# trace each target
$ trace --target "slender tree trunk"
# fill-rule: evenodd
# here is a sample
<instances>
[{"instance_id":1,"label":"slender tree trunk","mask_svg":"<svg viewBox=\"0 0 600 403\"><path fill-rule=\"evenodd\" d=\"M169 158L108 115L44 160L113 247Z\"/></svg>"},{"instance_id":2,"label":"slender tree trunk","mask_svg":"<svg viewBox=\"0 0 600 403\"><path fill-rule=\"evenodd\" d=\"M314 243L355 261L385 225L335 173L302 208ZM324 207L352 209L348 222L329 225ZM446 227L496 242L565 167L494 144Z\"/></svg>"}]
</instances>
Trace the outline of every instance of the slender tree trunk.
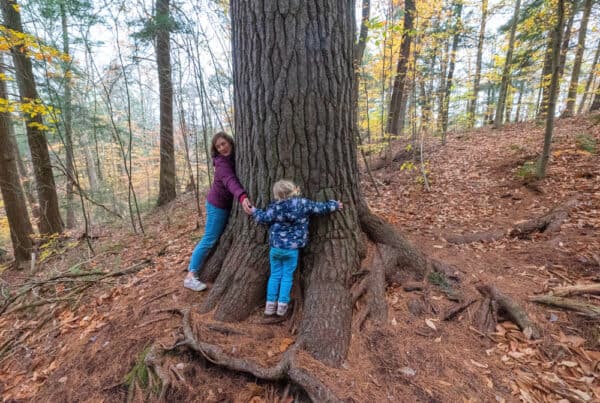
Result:
<instances>
[{"instance_id":1,"label":"slender tree trunk","mask_svg":"<svg viewBox=\"0 0 600 403\"><path fill-rule=\"evenodd\" d=\"M482 0L482 13L478 41L476 64L476 70L473 85L473 92L471 98L468 103L467 113L468 123L468 127L474 127L475 123L475 115L479 90L481 74L482 55L483 51L483 45L485 38L485 32L488 9L488 0Z\"/></svg>"},{"instance_id":2,"label":"slender tree trunk","mask_svg":"<svg viewBox=\"0 0 600 403\"><path fill-rule=\"evenodd\" d=\"M72 108L71 83L70 76L71 72L69 62L65 66L64 99L63 110L65 134L66 168L66 181L67 179L66 194L67 201L66 210L66 228L75 228L74 197L74 181L75 177L72 134ZM60 7L63 47L63 51L66 55L70 55L69 50L69 41L67 19L65 4L61 1Z\"/></svg>"},{"instance_id":3,"label":"slender tree trunk","mask_svg":"<svg viewBox=\"0 0 600 403\"><path fill-rule=\"evenodd\" d=\"M496 113L494 121L494 127L498 128L503 124L502 120L504 113L505 106L508 90L510 83L512 63L512 59L514 48L516 30L518 23L520 10L521 0L516 0L509 38L509 43L502 75L500 90L498 98Z\"/></svg>"},{"instance_id":4,"label":"slender tree trunk","mask_svg":"<svg viewBox=\"0 0 600 403\"><path fill-rule=\"evenodd\" d=\"M26 203L19 176L17 162L11 140L10 130L11 122L10 114L7 112L0 112L0 189L4 206L9 223L10 233L15 258L18 263L24 261L30 260L33 245L30 236L33 232L33 230L26 207ZM0 79L0 99L8 99L8 94L5 81ZM0 73L4 74L3 67L0 63Z\"/></svg>"},{"instance_id":5,"label":"slender tree trunk","mask_svg":"<svg viewBox=\"0 0 600 403\"><path fill-rule=\"evenodd\" d=\"M578 36L578 40L569 89L568 91L566 108L563 113L563 117L572 116L574 113L576 102L580 71L584 52L585 50L585 40L587 32L587 27L592 6L593 0L585 0L581 22Z\"/></svg>"},{"instance_id":6,"label":"slender tree trunk","mask_svg":"<svg viewBox=\"0 0 600 403\"><path fill-rule=\"evenodd\" d=\"M552 76L549 90L548 105L548 109L546 119L546 126L545 131L543 152L538 163L537 172L537 176L541 178L545 177L547 164L549 159L551 143L553 132L555 110L556 108L556 101L560 78L559 71L560 46L564 21L564 15L565 7L564 0L558 0L557 15L557 21L552 33Z\"/></svg>"},{"instance_id":7,"label":"slender tree trunk","mask_svg":"<svg viewBox=\"0 0 600 403\"><path fill-rule=\"evenodd\" d=\"M175 199L176 195L174 140L173 131L173 88L171 74L170 45L170 40L169 27L170 23L169 0L156 0L156 19L158 22L158 26L156 34L156 55L158 72L160 105L160 168L159 193L157 205L163 205Z\"/></svg>"},{"instance_id":8,"label":"slender tree trunk","mask_svg":"<svg viewBox=\"0 0 600 403\"><path fill-rule=\"evenodd\" d=\"M522 99L524 91L524 87L525 85L523 81L522 80L519 84L519 93L517 103L517 108L516 112L515 121L516 123L520 122L521 119Z\"/></svg>"},{"instance_id":9,"label":"slender tree trunk","mask_svg":"<svg viewBox=\"0 0 600 403\"><path fill-rule=\"evenodd\" d=\"M453 78L456 61L456 56L462 28L462 15L463 1L459 0L454 5L454 12L456 20L454 28L454 34L453 38L447 79L445 82L445 91L443 103L441 104L442 110L442 144L446 144L446 137L448 126L449 102L453 84Z\"/></svg>"},{"instance_id":10,"label":"slender tree trunk","mask_svg":"<svg viewBox=\"0 0 600 403\"><path fill-rule=\"evenodd\" d=\"M551 78L552 60L552 40L551 36L548 40L547 49L546 49L540 82L541 92L541 105L538 100L538 106L537 119L540 120L545 119L548 105L548 95ZM559 62L559 80L562 79L566 64L566 58L569 48L570 39L575 13L575 4L565 10L569 17L564 31L561 48L561 52Z\"/></svg>"},{"instance_id":11,"label":"slender tree trunk","mask_svg":"<svg viewBox=\"0 0 600 403\"><path fill-rule=\"evenodd\" d=\"M600 84L599 84L595 91L591 102L590 111L591 112L595 111L600 110Z\"/></svg>"},{"instance_id":12,"label":"slender tree trunk","mask_svg":"<svg viewBox=\"0 0 600 403\"><path fill-rule=\"evenodd\" d=\"M569 18L566 26L563 32L564 32L562 41L560 58L559 67L559 75L562 80L565 70L567 54L569 50L570 39L571 37L575 14L575 5L571 6L566 11L570 17ZM549 56L549 64L551 64L551 46L549 46L548 54Z\"/></svg>"},{"instance_id":13,"label":"slender tree trunk","mask_svg":"<svg viewBox=\"0 0 600 403\"><path fill-rule=\"evenodd\" d=\"M45 234L62 232L63 225L60 215L57 193L49 155L48 146L44 131L39 128L43 126L43 120L40 114L33 116L26 114L25 118L27 135L31 154L38 195L40 216L39 228L41 233ZM19 46L13 46L11 50L15 67L21 102L25 103L35 101L38 97L31 61L21 50ZM20 14L16 11L17 3L13 0L1 0L5 26L18 32L23 32Z\"/></svg>"},{"instance_id":14,"label":"slender tree trunk","mask_svg":"<svg viewBox=\"0 0 600 403\"><path fill-rule=\"evenodd\" d=\"M515 89L514 89L511 84L508 89L507 94L505 111L505 115L504 119L505 123L510 123L510 119L512 115L512 111L514 100L514 93Z\"/></svg>"},{"instance_id":15,"label":"slender tree trunk","mask_svg":"<svg viewBox=\"0 0 600 403\"><path fill-rule=\"evenodd\" d=\"M359 267L360 253L364 252L359 226L357 208L359 202L358 171L355 151L353 92L354 88L353 53L355 24L353 2L334 0L311 0L281 3L277 6L269 0L231 0L236 141L236 168L241 181L258 206L265 206L270 198L272 183L283 177L293 179L302 189L304 195L317 200L342 199L345 207L343 212L311 220L311 241L302 254L300 270L304 292L303 314L299 330L299 338L307 351L328 364L339 365L346 356L351 334L352 301L349 290L351 273ZM224 320L239 320L249 315L264 298L268 271L266 230L251 223L235 203L228 227L216 251L203 270L204 275L211 276L220 270L203 308L206 312L215 308L215 317ZM273 35L274 30L287 28L284 35Z\"/></svg>"},{"instance_id":16,"label":"slender tree trunk","mask_svg":"<svg viewBox=\"0 0 600 403\"><path fill-rule=\"evenodd\" d=\"M414 26L413 24L415 9L415 4L414 0L405 0L405 7L403 27L401 42L400 53L394 78L392 95L389 107L386 132L396 135L400 134L404 125L405 113L406 97L407 91L405 91L409 59Z\"/></svg>"},{"instance_id":17,"label":"slender tree trunk","mask_svg":"<svg viewBox=\"0 0 600 403\"><path fill-rule=\"evenodd\" d=\"M587 98L589 92L592 87L598 66L598 62L600 57L600 40L596 49L594 58L586 84L586 87L582 97L581 103L579 105L578 112L576 113L580 114L584 111L585 105Z\"/></svg>"}]
</instances>

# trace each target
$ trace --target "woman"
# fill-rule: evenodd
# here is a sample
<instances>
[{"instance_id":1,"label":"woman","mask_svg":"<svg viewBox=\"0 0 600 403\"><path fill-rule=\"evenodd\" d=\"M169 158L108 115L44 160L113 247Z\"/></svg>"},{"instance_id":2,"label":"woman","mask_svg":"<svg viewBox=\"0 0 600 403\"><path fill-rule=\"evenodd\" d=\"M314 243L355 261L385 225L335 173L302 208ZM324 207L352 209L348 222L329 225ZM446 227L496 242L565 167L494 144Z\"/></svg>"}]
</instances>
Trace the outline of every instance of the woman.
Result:
<instances>
[{"instance_id":1,"label":"woman","mask_svg":"<svg viewBox=\"0 0 600 403\"><path fill-rule=\"evenodd\" d=\"M211 153L215 170L213 183L207 196L206 207L206 219L204 235L193 251L188 269L189 271L184 281L184 287L196 291L201 291L207 288L206 284L200 281L197 276L209 252L218 240L226 227L234 197L240 202L245 212L250 214L252 206L244 189L237 178L235 170L234 143L231 136L223 132L219 132L213 136L211 143Z\"/></svg>"}]
</instances>

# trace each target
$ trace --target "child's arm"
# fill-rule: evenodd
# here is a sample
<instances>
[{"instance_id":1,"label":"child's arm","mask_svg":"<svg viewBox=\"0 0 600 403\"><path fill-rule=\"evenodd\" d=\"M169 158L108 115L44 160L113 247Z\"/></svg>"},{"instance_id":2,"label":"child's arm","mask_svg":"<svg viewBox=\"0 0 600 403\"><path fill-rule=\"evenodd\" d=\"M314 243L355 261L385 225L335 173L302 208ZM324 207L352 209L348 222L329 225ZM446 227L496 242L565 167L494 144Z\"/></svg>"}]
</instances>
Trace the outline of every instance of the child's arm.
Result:
<instances>
[{"instance_id":1,"label":"child's arm","mask_svg":"<svg viewBox=\"0 0 600 403\"><path fill-rule=\"evenodd\" d=\"M342 209L343 206L341 202L334 200L330 200L326 202L318 202L306 199L307 200L306 207L306 212L310 214L320 215L324 215Z\"/></svg>"},{"instance_id":2,"label":"child's arm","mask_svg":"<svg viewBox=\"0 0 600 403\"><path fill-rule=\"evenodd\" d=\"M253 207L252 210L252 215L256 222L260 224L264 224L271 225L275 220L275 210L270 206L265 209L260 209Z\"/></svg>"}]
</instances>

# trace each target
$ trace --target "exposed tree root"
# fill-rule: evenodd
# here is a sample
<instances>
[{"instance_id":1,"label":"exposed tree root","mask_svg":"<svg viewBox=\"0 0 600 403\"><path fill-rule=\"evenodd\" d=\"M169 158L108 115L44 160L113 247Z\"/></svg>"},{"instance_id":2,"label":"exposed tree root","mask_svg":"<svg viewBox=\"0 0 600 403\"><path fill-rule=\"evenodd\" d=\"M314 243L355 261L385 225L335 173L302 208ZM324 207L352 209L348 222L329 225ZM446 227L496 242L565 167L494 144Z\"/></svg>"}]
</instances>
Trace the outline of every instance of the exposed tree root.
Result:
<instances>
[{"instance_id":1,"label":"exposed tree root","mask_svg":"<svg viewBox=\"0 0 600 403\"><path fill-rule=\"evenodd\" d=\"M497 321L497 315L499 311L504 313L516 324L517 324L524 334L529 339L536 339L540 338L540 333L535 324L529 318L525 310L521 307L512 299L498 290L496 287L489 285L482 285L477 287L477 290L486 298L483 303L481 309L481 313L477 320L479 327L482 331L488 331L494 328Z\"/></svg>"},{"instance_id":2,"label":"exposed tree root","mask_svg":"<svg viewBox=\"0 0 600 403\"><path fill-rule=\"evenodd\" d=\"M574 311L586 316L593 318L600 318L600 306L581 302L572 299L553 296L545 295L541 296L535 296L530 298L530 301L545 305L552 306Z\"/></svg>"},{"instance_id":3,"label":"exposed tree root","mask_svg":"<svg viewBox=\"0 0 600 403\"><path fill-rule=\"evenodd\" d=\"M563 297L573 295L580 295L585 294L600 295L600 284L580 284L576 285L557 288L553 290L553 295Z\"/></svg>"},{"instance_id":4,"label":"exposed tree root","mask_svg":"<svg viewBox=\"0 0 600 403\"><path fill-rule=\"evenodd\" d=\"M577 205L578 197L572 197L562 204L556 207L547 213L539 217L515 224L515 225L507 230L493 230L468 234L453 234L444 237L448 243L461 244L477 242L490 242L499 240L507 237L524 239L528 239L534 232L547 233L554 232L560 230L562 224L567 217L570 210Z\"/></svg>"},{"instance_id":5,"label":"exposed tree root","mask_svg":"<svg viewBox=\"0 0 600 403\"><path fill-rule=\"evenodd\" d=\"M200 341L194 333L191 322L189 310L172 309L171 312L180 314L182 318L183 340L177 343L174 347L186 347L198 353L214 365L238 372L245 373L266 381L272 381L289 380L302 388L313 401L318 402L342 402L329 387L297 362L296 356L298 351L302 346L302 342L298 341L283 354L280 361L274 366L266 367L250 360L235 357L228 354L217 345ZM158 359L161 354L160 347L153 346L147 356L146 362L162 381L161 398L165 396L171 384L167 374L162 367Z\"/></svg>"}]
</instances>

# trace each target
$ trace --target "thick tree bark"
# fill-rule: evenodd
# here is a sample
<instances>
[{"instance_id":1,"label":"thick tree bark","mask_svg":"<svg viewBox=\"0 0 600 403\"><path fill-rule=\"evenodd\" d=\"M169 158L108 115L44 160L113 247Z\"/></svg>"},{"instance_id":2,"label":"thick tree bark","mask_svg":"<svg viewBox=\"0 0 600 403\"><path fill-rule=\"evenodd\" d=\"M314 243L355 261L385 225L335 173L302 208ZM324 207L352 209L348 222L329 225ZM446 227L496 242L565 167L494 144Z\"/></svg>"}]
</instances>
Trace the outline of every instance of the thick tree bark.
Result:
<instances>
[{"instance_id":1,"label":"thick tree bark","mask_svg":"<svg viewBox=\"0 0 600 403\"><path fill-rule=\"evenodd\" d=\"M482 0L481 9L482 7L482 12L481 21L478 39L478 44L476 62L476 69L473 84L473 92L468 104L467 112L468 124L469 127L474 127L475 121L475 114L480 84L483 45L485 38L485 32L488 9L488 0Z\"/></svg>"},{"instance_id":2,"label":"thick tree bark","mask_svg":"<svg viewBox=\"0 0 600 403\"><path fill-rule=\"evenodd\" d=\"M11 239L15 258L18 262L30 260L32 249L32 241L29 235L33 234L33 229L30 221L20 180L16 158L10 136L10 116L8 112L0 112L0 188L5 209L9 224ZM0 99L8 99L8 95L5 81L0 80ZM0 73L3 73L3 69L0 64Z\"/></svg>"},{"instance_id":3,"label":"thick tree bark","mask_svg":"<svg viewBox=\"0 0 600 403\"><path fill-rule=\"evenodd\" d=\"M592 6L593 0L585 0L582 17L579 30L577 47L573 67L570 84L567 97L567 103L566 108L563 113L563 116L571 116L574 114L579 78L585 45L585 40L587 32L587 27Z\"/></svg>"},{"instance_id":4,"label":"thick tree bark","mask_svg":"<svg viewBox=\"0 0 600 403\"><path fill-rule=\"evenodd\" d=\"M581 103L579 105L578 112L576 113L581 114L584 110L586 101L594 80L598 66L598 62L600 57L600 40L596 49L594 58L586 84L586 87L582 97Z\"/></svg>"},{"instance_id":5,"label":"thick tree bark","mask_svg":"<svg viewBox=\"0 0 600 403\"><path fill-rule=\"evenodd\" d=\"M402 39L401 40L400 53L393 85L392 95L389 108L386 132L397 135L401 133L404 125L405 113L405 108L407 96L406 85L406 80L408 68L408 63L410 56L410 51L413 33L413 22L415 10L415 4L414 0L405 0L405 6Z\"/></svg>"},{"instance_id":6,"label":"thick tree bark","mask_svg":"<svg viewBox=\"0 0 600 403\"><path fill-rule=\"evenodd\" d=\"M72 98L71 93L70 66L68 63L65 68L65 78L64 101L63 109L65 136L66 166L66 175L67 179L66 194L67 198L66 213L66 228L75 228L74 197L74 183L75 177L72 134ZM60 7L63 45L63 52L69 56L69 43L67 19L65 4L61 2Z\"/></svg>"},{"instance_id":7,"label":"thick tree bark","mask_svg":"<svg viewBox=\"0 0 600 403\"><path fill-rule=\"evenodd\" d=\"M170 45L170 38L169 29L170 23L169 0L156 0L156 19L158 25L156 35L156 48L155 46L157 64L159 85L160 111L160 166L159 193L157 205L161 206L175 199L176 195L176 181L173 127L173 88L171 74Z\"/></svg>"},{"instance_id":8,"label":"thick tree bark","mask_svg":"<svg viewBox=\"0 0 600 403\"><path fill-rule=\"evenodd\" d=\"M510 31L508 48L502 74L502 78L494 122L494 127L498 128L502 125L506 100L510 83L512 63L512 59L514 48L516 30L518 23L520 10L521 0L516 0Z\"/></svg>"},{"instance_id":9,"label":"thick tree bark","mask_svg":"<svg viewBox=\"0 0 600 403\"><path fill-rule=\"evenodd\" d=\"M548 104L543 151L537 166L537 175L539 179L545 177L547 163L549 159L551 143L553 133L554 121L554 117L556 106L556 101L559 85L559 67L560 45L562 37L562 32L564 21L564 15L565 7L564 0L558 0L557 15L557 21L552 33L552 72L551 81L549 89Z\"/></svg>"},{"instance_id":10,"label":"thick tree bark","mask_svg":"<svg viewBox=\"0 0 600 403\"><path fill-rule=\"evenodd\" d=\"M49 155L48 146L44 131L40 129L43 125L43 120L40 114L33 116L26 114L25 118L27 135L31 154L38 195L40 218L39 226L40 232L45 234L62 232L63 225L60 215L57 193ZM19 46L13 46L11 50L15 67L21 102L33 102L39 98L37 92L31 61L21 50ZM23 32L20 14L16 10L17 3L13 0L2 0L1 3L5 26L18 32Z\"/></svg>"},{"instance_id":11,"label":"thick tree bark","mask_svg":"<svg viewBox=\"0 0 600 403\"><path fill-rule=\"evenodd\" d=\"M317 0L275 3L265 0L250 2L235 0L231 2L233 34L233 56L236 139L236 165L239 178L257 205L263 207L269 202L272 184L282 178L289 178L299 184L305 196L318 200L337 199L344 201L344 212L312 220L309 246L303 251L300 269L305 298L299 332L307 351L326 363L337 365L345 358L350 339L352 308L350 293L351 274L358 269L363 248L356 207L359 201L357 165L353 132L354 122L353 91L353 52L355 24L353 2L333 0ZM208 275L221 268L204 307L205 311L215 308L215 316L222 320L239 320L249 315L263 299L268 275L266 231L249 221L235 203L228 229L206 267Z\"/></svg>"}]
</instances>

